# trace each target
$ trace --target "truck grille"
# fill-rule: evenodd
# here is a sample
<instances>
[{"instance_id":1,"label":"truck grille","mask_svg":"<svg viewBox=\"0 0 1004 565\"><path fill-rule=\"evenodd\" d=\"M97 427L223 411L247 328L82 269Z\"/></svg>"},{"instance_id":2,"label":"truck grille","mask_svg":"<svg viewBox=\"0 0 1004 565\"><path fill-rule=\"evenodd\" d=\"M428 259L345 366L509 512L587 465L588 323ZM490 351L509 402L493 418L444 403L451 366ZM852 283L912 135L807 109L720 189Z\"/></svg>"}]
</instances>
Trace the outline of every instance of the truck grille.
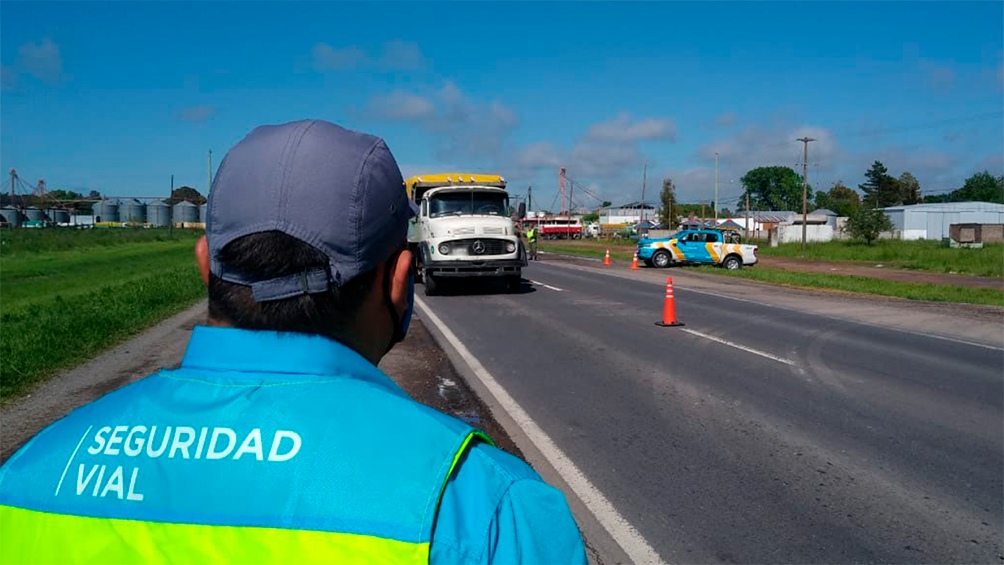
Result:
<instances>
[{"instance_id":1,"label":"truck grille","mask_svg":"<svg viewBox=\"0 0 1004 565\"><path fill-rule=\"evenodd\" d=\"M483 238L479 239L467 239L457 240L450 242L451 254L455 253L459 255L477 256L500 255L504 255L508 253L505 248L507 241L500 239Z\"/></svg>"}]
</instances>

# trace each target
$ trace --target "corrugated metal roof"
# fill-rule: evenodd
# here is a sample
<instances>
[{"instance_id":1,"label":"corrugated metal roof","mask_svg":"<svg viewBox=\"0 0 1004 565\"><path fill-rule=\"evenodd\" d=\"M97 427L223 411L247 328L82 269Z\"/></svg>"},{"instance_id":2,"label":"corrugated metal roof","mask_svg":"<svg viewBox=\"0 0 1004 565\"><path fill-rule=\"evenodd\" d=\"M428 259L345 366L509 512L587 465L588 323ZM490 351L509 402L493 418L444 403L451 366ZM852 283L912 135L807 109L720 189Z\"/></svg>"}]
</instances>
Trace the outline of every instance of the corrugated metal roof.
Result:
<instances>
[{"instance_id":1,"label":"corrugated metal roof","mask_svg":"<svg viewBox=\"0 0 1004 565\"><path fill-rule=\"evenodd\" d=\"M1004 204L985 202L972 201L967 202L930 203L898 206L882 208L886 211L914 211L937 212L991 212L1004 213Z\"/></svg>"}]
</instances>

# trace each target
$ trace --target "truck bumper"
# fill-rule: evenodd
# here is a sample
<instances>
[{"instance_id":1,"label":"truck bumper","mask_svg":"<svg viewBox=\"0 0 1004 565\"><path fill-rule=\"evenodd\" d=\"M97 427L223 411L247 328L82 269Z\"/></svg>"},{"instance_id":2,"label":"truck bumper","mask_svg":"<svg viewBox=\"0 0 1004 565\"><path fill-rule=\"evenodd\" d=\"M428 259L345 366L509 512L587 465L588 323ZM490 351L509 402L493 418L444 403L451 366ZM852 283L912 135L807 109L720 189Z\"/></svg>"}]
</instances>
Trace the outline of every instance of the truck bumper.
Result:
<instances>
[{"instance_id":1,"label":"truck bumper","mask_svg":"<svg viewBox=\"0 0 1004 565\"><path fill-rule=\"evenodd\" d=\"M463 261L439 261L425 262L424 267L425 271L439 277L489 277L518 276L521 272L521 268L526 265L525 261L517 259L509 259L505 260Z\"/></svg>"}]
</instances>

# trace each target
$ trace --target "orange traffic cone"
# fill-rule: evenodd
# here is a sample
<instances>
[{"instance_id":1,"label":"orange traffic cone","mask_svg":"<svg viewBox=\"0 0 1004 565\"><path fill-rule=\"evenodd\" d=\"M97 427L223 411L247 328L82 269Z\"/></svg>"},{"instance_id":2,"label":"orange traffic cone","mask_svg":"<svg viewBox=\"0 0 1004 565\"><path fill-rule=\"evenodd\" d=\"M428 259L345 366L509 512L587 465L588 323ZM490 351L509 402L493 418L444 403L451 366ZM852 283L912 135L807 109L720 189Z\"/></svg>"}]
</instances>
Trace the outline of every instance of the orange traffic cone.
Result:
<instances>
[{"instance_id":1,"label":"orange traffic cone","mask_svg":"<svg viewBox=\"0 0 1004 565\"><path fill-rule=\"evenodd\" d=\"M611 262L609 249L607 249L605 255L603 262L604 265L607 266L611 265Z\"/></svg>"},{"instance_id":2,"label":"orange traffic cone","mask_svg":"<svg viewBox=\"0 0 1004 565\"><path fill-rule=\"evenodd\" d=\"M638 270L638 255L637 251L635 251L630 268L633 270Z\"/></svg>"},{"instance_id":3,"label":"orange traffic cone","mask_svg":"<svg viewBox=\"0 0 1004 565\"><path fill-rule=\"evenodd\" d=\"M656 325L663 327L668 327L683 326L684 324L677 321L675 307L675 301L673 287L672 277L668 277L667 280L663 314L663 318L661 322L656 322Z\"/></svg>"}]
</instances>

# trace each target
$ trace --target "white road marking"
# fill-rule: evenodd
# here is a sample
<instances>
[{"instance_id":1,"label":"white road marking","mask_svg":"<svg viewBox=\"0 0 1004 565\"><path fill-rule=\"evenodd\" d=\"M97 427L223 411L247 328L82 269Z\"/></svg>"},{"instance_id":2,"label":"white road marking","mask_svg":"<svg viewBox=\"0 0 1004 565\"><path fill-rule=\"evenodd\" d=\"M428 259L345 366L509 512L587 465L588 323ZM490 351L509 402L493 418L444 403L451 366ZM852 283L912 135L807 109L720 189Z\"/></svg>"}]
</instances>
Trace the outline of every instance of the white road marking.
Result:
<instances>
[{"instance_id":1,"label":"white road marking","mask_svg":"<svg viewBox=\"0 0 1004 565\"><path fill-rule=\"evenodd\" d=\"M625 552L633 563L660 563L664 562L658 554L642 536L614 507L601 491L595 487L569 458L495 379L446 325L420 298L416 297L415 301L427 320L434 324L445 338L468 364L475 375L545 457L602 525Z\"/></svg>"},{"instance_id":2,"label":"white road marking","mask_svg":"<svg viewBox=\"0 0 1004 565\"><path fill-rule=\"evenodd\" d=\"M552 286L538 281L530 280L531 283L540 286L559 292L563 292L563 289Z\"/></svg>"},{"instance_id":3,"label":"white road marking","mask_svg":"<svg viewBox=\"0 0 1004 565\"><path fill-rule=\"evenodd\" d=\"M681 331L704 338L726 345L788 365L795 366L795 362L788 359L775 356L771 354L748 347L710 335L686 328L680 328Z\"/></svg>"},{"instance_id":4,"label":"white road marking","mask_svg":"<svg viewBox=\"0 0 1004 565\"><path fill-rule=\"evenodd\" d=\"M76 454L79 450L82 444L89 434L93 426L89 426L79 441L76 447L68 460L54 493L54 496L58 496L62 484Z\"/></svg>"}]
</instances>

